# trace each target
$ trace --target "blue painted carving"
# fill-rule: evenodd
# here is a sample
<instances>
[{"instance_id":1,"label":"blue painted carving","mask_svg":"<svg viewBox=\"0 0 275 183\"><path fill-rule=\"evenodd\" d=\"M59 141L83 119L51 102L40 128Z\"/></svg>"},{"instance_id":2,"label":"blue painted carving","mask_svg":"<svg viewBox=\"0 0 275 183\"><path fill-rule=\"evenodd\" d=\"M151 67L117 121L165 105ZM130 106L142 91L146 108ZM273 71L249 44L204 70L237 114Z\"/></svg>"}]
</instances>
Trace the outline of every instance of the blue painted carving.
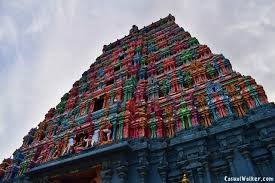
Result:
<instances>
[{"instance_id":1,"label":"blue painted carving","mask_svg":"<svg viewBox=\"0 0 275 183\"><path fill-rule=\"evenodd\" d=\"M228 96L226 92L224 92L220 84L218 83L212 83L208 82L206 89L207 96L206 101L207 99L207 103L212 113L214 120L217 120L223 117L219 115L218 108L222 108L223 110L223 106L226 111L227 115L233 115L232 110L230 106L230 101Z\"/></svg>"},{"instance_id":2,"label":"blue painted carving","mask_svg":"<svg viewBox=\"0 0 275 183\"><path fill-rule=\"evenodd\" d=\"M139 79L141 80L145 80L147 71L146 67L141 67L138 73Z\"/></svg>"},{"instance_id":3,"label":"blue painted carving","mask_svg":"<svg viewBox=\"0 0 275 183\"><path fill-rule=\"evenodd\" d=\"M141 54L138 52L134 55L133 62L134 60L134 65L140 65L141 58Z\"/></svg>"}]
</instances>

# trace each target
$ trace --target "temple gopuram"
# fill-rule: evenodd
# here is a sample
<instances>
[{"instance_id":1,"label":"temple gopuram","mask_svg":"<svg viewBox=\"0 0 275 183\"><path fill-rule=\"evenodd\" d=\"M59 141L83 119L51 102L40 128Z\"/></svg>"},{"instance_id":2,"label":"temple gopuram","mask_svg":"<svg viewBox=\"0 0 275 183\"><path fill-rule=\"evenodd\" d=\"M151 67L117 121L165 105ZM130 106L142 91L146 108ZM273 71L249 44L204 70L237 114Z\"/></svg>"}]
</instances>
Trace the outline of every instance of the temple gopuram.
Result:
<instances>
[{"instance_id":1,"label":"temple gopuram","mask_svg":"<svg viewBox=\"0 0 275 183\"><path fill-rule=\"evenodd\" d=\"M4 159L0 166L0 182L69 183L73 182L86 183L179 183L185 182L196 183L215 183L224 182L224 176L275 176L275 104L268 102L264 89L250 76L245 76L233 70L230 61L222 55L212 53L208 46L200 44L196 38L175 23L175 19L171 14L164 18L141 29L134 25L127 36L103 47L103 52L83 75L62 98L59 104L49 110L44 119L23 138L23 144L13 154L12 158Z\"/></svg>"}]
</instances>

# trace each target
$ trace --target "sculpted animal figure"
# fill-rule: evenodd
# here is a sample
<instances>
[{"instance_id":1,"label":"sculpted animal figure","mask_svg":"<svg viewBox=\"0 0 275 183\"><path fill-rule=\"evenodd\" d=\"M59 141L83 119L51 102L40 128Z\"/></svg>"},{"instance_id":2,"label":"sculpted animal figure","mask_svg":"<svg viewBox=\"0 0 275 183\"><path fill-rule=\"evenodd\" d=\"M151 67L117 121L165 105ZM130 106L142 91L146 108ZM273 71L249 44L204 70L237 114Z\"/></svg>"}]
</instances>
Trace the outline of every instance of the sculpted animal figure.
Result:
<instances>
[{"instance_id":1,"label":"sculpted animal figure","mask_svg":"<svg viewBox=\"0 0 275 183\"><path fill-rule=\"evenodd\" d=\"M74 145L74 137L72 136L68 139L68 143L67 146L64 151L63 154L65 154L69 153L72 149Z\"/></svg>"},{"instance_id":2,"label":"sculpted animal figure","mask_svg":"<svg viewBox=\"0 0 275 183\"><path fill-rule=\"evenodd\" d=\"M87 140L87 145L89 142L90 140L91 147L92 147L97 144L98 144L99 140L99 129L98 129L96 130L95 130L93 135L91 139Z\"/></svg>"}]
</instances>

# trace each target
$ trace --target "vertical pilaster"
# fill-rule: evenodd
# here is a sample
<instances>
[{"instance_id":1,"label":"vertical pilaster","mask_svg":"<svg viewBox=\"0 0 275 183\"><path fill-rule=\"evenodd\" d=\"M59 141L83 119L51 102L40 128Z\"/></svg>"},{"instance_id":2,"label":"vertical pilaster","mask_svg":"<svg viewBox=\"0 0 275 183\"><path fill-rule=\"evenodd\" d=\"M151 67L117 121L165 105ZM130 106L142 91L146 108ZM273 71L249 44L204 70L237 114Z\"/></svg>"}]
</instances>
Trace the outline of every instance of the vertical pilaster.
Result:
<instances>
[{"instance_id":1,"label":"vertical pilaster","mask_svg":"<svg viewBox=\"0 0 275 183\"><path fill-rule=\"evenodd\" d=\"M203 179L204 171L203 173L203 168L201 167L197 169L199 181L200 183L204 183Z\"/></svg>"},{"instance_id":2,"label":"vertical pilaster","mask_svg":"<svg viewBox=\"0 0 275 183\"><path fill-rule=\"evenodd\" d=\"M206 183L211 183L212 181L211 182L211 177L209 168L209 164L207 159L205 159L202 161L202 165L203 165L206 176Z\"/></svg>"},{"instance_id":3,"label":"vertical pilaster","mask_svg":"<svg viewBox=\"0 0 275 183\"><path fill-rule=\"evenodd\" d=\"M142 151L138 153L139 159L139 164L137 166L137 170L139 175L140 181L138 182L143 183L147 182L146 181L146 178L148 170L149 163L147 159L147 155L148 155L146 151Z\"/></svg>"},{"instance_id":4,"label":"vertical pilaster","mask_svg":"<svg viewBox=\"0 0 275 183\"><path fill-rule=\"evenodd\" d=\"M120 178L120 183L124 183L128 182L128 163L125 161L120 161L119 160L118 165L116 169L118 174L119 180Z\"/></svg>"},{"instance_id":5,"label":"vertical pilaster","mask_svg":"<svg viewBox=\"0 0 275 183\"><path fill-rule=\"evenodd\" d=\"M100 174L101 176L101 182L104 183L111 183L112 177L112 172L113 174L112 169L111 162L107 161L104 161L102 164L102 169Z\"/></svg>"},{"instance_id":6,"label":"vertical pilaster","mask_svg":"<svg viewBox=\"0 0 275 183\"><path fill-rule=\"evenodd\" d=\"M158 171L161 178L162 183L167 183L167 176L168 166L168 162L164 161L165 162L161 162L158 167Z\"/></svg>"},{"instance_id":7,"label":"vertical pilaster","mask_svg":"<svg viewBox=\"0 0 275 183\"><path fill-rule=\"evenodd\" d=\"M248 144L245 144L238 147L238 148L240 152L247 162L248 169L250 170L252 176L256 176L256 175L252 162L250 157L250 153L248 149Z\"/></svg>"}]
</instances>

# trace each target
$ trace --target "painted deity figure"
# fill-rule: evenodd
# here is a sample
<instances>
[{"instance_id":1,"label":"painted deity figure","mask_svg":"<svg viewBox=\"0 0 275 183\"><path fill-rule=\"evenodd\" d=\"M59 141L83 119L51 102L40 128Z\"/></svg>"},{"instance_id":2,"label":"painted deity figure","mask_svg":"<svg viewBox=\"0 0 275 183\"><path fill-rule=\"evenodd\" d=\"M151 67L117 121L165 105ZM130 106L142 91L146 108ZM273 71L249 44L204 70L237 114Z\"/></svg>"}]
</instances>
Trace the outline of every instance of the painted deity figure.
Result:
<instances>
[{"instance_id":1,"label":"painted deity figure","mask_svg":"<svg viewBox=\"0 0 275 183\"><path fill-rule=\"evenodd\" d=\"M135 120L134 120L132 125L131 126L133 134L133 137L136 138L145 137L146 133L147 122L145 106L142 103L140 106L136 106L135 115Z\"/></svg>"},{"instance_id":2,"label":"painted deity figure","mask_svg":"<svg viewBox=\"0 0 275 183\"><path fill-rule=\"evenodd\" d=\"M38 128L32 128L28 133L23 139L23 146L28 146L29 145L33 142L35 133L36 133L37 129Z\"/></svg>"},{"instance_id":3,"label":"painted deity figure","mask_svg":"<svg viewBox=\"0 0 275 183\"><path fill-rule=\"evenodd\" d=\"M188 88L192 85L193 81L191 73L188 71L184 73L184 84L186 88Z\"/></svg>"},{"instance_id":4,"label":"painted deity figure","mask_svg":"<svg viewBox=\"0 0 275 183\"><path fill-rule=\"evenodd\" d=\"M151 138L163 137L165 131L164 128L163 120L161 114L161 110L158 102L156 101L152 101L152 103L148 103L147 110L147 116L149 116L149 123L151 131Z\"/></svg>"},{"instance_id":5,"label":"painted deity figure","mask_svg":"<svg viewBox=\"0 0 275 183\"><path fill-rule=\"evenodd\" d=\"M118 118L118 132L117 139L120 140L123 138L123 134L124 120L124 111L123 113L120 109L119 111Z\"/></svg>"},{"instance_id":6,"label":"painted deity figure","mask_svg":"<svg viewBox=\"0 0 275 183\"><path fill-rule=\"evenodd\" d=\"M56 144L55 145L55 149L54 147L55 150L52 155L52 159L56 159L60 157L62 154L62 150L64 146L64 142L61 140Z\"/></svg>"},{"instance_id":7,"label":"painted deity figure","mask_svg":"<svg viewBox=\"0 0 275 183\"><path fill-rule=\"evenodd\" d=\"M62 154L66 154L69 153L73 151L74 144L75 144L74 138L75 137L72 136L68 137L68 141L67 145Z\"/></svg>"},{"instance_id":8,"label":"painted deity figure","mask_svg":"<svg viewBox=\"0 0 275 183\"><path fill-rule=\"evenodd\" d=\"M204 69L203 65L201 61L195 61L191 63L190 68L191 74L194 79L195 84L199 84L203 82L207 79L206 76L205 67Z\"/></svg>"},{"instance_id":9,"label":"painted deity figure","mask_svg":"<svg viewBox=\"0 0 275 183\"><path fill-rule=\"evenodd\" d=\"M174 129L175 127L173 115L173 107L171 106L167 106L169 107L165 108L165 124L167 128L168 132L168 134L167 134L169 138L173 137L175 133L175 129Z\"/></svg>"},{"instance_id":10,"label":"painted deity figure","mask_svg":"<svg viewBox=\"0 0 275 183\"><path fill-rule=\"evenodd\" d=\"M242 78L239 84L241 88L241 93L249 108L252 109L261 105L264 104L268 103L267 98L263 89L262 86L256 84L255 80L253 79L249 76L246 76Z\"/></svg>"},{"instance_id":11,"label":"painted deity figure","mask_svg":"<svg viewBox=\"0 0 275 183\"><path fill-rule=\"evenodd\" d=\"M99 133L100 137L99 136L100 140L100 143L103 144L108 143L112 141L111 139L112 127L112 123L111 125L110 121L106 121L104 118L101 123L102 123L100 130L100 135Z\"/></svg>"},{"instance_id":12,"label":"painted deity figure","mask_svg":"<svg viewBox=\"0 0 275 183\"><path fill-rule=\"evenodd\" d=\"M148 79L149 84L148 82L147 92L148 100L154 100L154 99L159 97L159 88L158 83L156 79L151 77L151 78Z\"/></svg>"},{"instance_id":13,"label":"painted deity figure","mask_svg":"<svg viewBox=\"0 0 275 183\"><path fill-rule=\"evenodd\" d=\"M179 114L182 124L182 128L185 129L190 128L192 126L191 123L191 115L187 105L185 101L183 99L180 104Z\"/></svg>"},{"instance_id":14,"label":"painted deity figure","mask_svg":"<svg viewBox=\"0 0 275 183\"><path fill-rule=\"evenodd\" d=\"M10 158L6 159L4 159L2 163L0 165L0 181L3 177L4 179L5 173L7 169L12 163L12 159Z\"/></svg>"},{"instance_id":15,"label":"painted deity figure","mask_svg":"<svg viewBox=\"0 0 275 183\"><path fill-rule=\"evenodd\" d=\"M126 104L126 111L124 113L124 117L123 134L123 138L127 139L128 138L130 137L128 136L132 136L132 128L135 122L134 117L134 113L136 109L135 108L135 101L136 100L133 99L129 100Z\"/></svg>"},{"instance_id":16,"label":"painted deity figure","mask_svg":"<svg viewBox=\"0 0 275 183\"><path fill-rule=\"evenodd\" d=\"M209 108L206 103L206 98L203 94L196 96L196 99L198 103L198 111L202 119L202 124L203 122L204 127L210 127L212 125L211 122L209 110Z\"/></svg>"},{"instance_id":17,"label":"painted deity figure","mask_svg":"<svg viewBox=\"0 0 275 183\"><path fill-rule=\"evenodd\" d=\"M34 135L34 138L33 143L36 143L43 139L45 137L45 133L43 129L41 128L39 128Z\"/></svg>"},{"instance_id":18,"label":"painted deity figure","mask_svg":"<svg viewBox=\"0 0 275 183\"><path fill-rule=\"evenodd\" d=\"M136 86L135 96L136 102L143 102L145 98L145 94L146 86L147 85L145 81L139 81L137 87Z\"/></svg>"},{"instance_id":19,"label":"painted deity figure","mask_svg":"<svg viewBox=\"0 0 275 183\"><path fill-rule=\"evenodd\" d=\"M149 122L150 127L151 131L151 137L152 139L157 138L156 126L156 122L155 118L153 114L149 115L151 116Z\"/></svg>"},{"instance_id":20,"label":"painted deity figure","mask_svg":"<svg viewBox=\"0 0 275 183\"><path fill-rule=\"evenodd\" d=\"M82 102L80 106L80 110L79 115L82 116L87 113L87 103L86 102Z\"/></svg>"},{"instance_id":21,"label":"painted deity figure","mask_svg":"<svg viewBox=\"0 0 275 183\"><path fill-rule=\"evenodd\" d=\"M127 80L126 79L125 84L123 89L124 91L124 101L127 101L133 97L134 90L135 84L136 86L136 82L135 78L131 78Z\"/></svg>"},{"instance_id":22,"label":"painted deity figure","mask_svg":"<svg viewBox=\"0 0 275 183\"><path fill-rule=\"evenodd\" d=\"M19 167L15 164L11 163L13 164L11 164L7 167L5 172L4 181L7 181L13 179L17 174L19 170Z\"/></svg>"},{"instance_id":23,"label":"painted deity figure","mask_svg":"<svg viewBox=\"0 0 275 183\"><path fill-rule=\"evenodd\" d=\"M45 144L44 144L39 156L36 162L37 163L39 164L47 161L49 156L50 152L49 144L47 143Z\"/></svg>"},{"instance_id":24,"label":"painted deity figure","mask_svg":"<svg viewBox=\"0 0 275 183\"><path fill-rule=\"evenodd\" d=\"M214 67L213 67L211 63L207 63L206 68L207 75L209 79L211 79L215 77L216 76L216 72Z\"/></svg>"},{"instance_id":25,"label":"painted deity figure","mask_svg":"<svg viewBox=\"0 0 275 183\"><path fill-rule=\"evenodd\" d=\"M243 102L242 97L239 93L239 92L236 87L232 84L233 85L228 85L227 84L226 89L230 96L230 101L234 109L237 114L238 117L243 117L245 115L245 111L243 107L244 103Z\"/></svg>"},{"instance_id":26,"label":"painted deity figure","mask_svg":"<svg viewBox=\"0 0 275 183\"><path fill-rule=\"evenodd\" d=\"M97 143L98 145L99 139L99 131L101 130L97 129L96 129L93 134L91 142L91 147L94 147Z\"/></svg>"},{"instance_id":27,"label":"painted deity figure","mask_svg":"<svg viewBox=\"0 0 275 183\"><path fill-rule=\"evenodd\" d=\"M27 160L23 161L20 165L20 169L18 174L19 176L24 174L28 169L28 166L29 162L30 161Z\"/></svg>"},{"instance_id":28,"label":"painted deity figure","mask_svg":"<svg viewBox=\"0 0 275 183\"><path fill-rule=\"evenodd\" d=\"M211 83L209 84L208 84L206 89L207 93L207 102L212 113L214 118L214 120L219 120L217 119L223 118L229 115L232 115L232 111L229 104L230 104L229 98L226 93L222 90L221 85L216 83Z\"/></svg>"},{"instance_id":29,"label":"painted deity figure","mask_svg":"<svg viewBox=\"0 0 275 183\"><path fill-rule=\"evenodd\" d=\"M90 124L90 126L86 132L84 139L85 144L85 148L91 147L92 143L92 140L95 128L94 130L94 123L92 121L91 117L88 115L85 120L85 124Z\"/></svg>"}]
</instances>

